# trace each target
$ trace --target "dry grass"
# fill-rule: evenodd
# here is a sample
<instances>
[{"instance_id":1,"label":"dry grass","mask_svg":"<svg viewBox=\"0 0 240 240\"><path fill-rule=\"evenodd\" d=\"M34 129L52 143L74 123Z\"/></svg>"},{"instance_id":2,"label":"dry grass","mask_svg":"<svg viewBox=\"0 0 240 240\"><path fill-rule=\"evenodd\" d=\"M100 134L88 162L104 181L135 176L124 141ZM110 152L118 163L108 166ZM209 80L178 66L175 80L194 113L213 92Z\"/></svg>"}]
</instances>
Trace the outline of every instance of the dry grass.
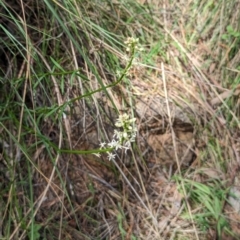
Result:
<instances>
[{"instance_id":1,"label":"dry grass","mask_svg":"<svg viewBox=\"0 0 240 240\"><path fill-rule=\"evenodd\" d=\"M109 1L30 1L26 2L13 0L0 2L1 71L0 158L0 239L175 239L240 239L238 209L228 203L229 189L232 195L239 195L240 134L239 129L239 89L240 35L239 14L240 4L237 0L229 2L221 1L217 3L205 1L139 1L124 1L120 3ZM116 160L109 162L105 153L99 158L90 152L99 148L99 143L111 141L115 127L114 123L119 114L124 112L137 117L138 137L128 153L118 151ZM145 51L137 54L129 73L116 84L119 79L117 72L122 72L129 62L123 42L127 36L139 37Z\"/></svg>"}]
</instances>

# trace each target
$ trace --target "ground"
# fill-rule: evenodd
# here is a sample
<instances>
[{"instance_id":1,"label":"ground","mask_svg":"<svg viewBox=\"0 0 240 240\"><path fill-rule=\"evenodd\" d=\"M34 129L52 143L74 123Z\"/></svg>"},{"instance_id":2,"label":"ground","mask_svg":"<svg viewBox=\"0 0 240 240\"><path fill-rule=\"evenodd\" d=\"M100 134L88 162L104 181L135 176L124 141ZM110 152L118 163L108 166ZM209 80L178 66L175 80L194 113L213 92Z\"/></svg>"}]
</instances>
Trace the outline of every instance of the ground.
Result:
<instances>
[{"instance_id":1,"label":"ground","mask_svg":"<svg viewBox=\"0 0 240 240\"><path fill-rule=\"evenodd\" d=\"M240 189L239 185L240 151L239 111L240 67L240 26L239 1L224 2L194 1L87 1L13 1L0 2L0 36L1 40L0 55L0 100L0 172L0 239L152 239L202 239L220 239L225 240L240 239L239 223L240 219ZM121 149L109 149L116 139L116 131L125 133L129 136L118 144L122 145L132 137L130 144ZM119 127L116 123L123 116L129 116L132 121L129 126L125 123ZM103 141L107 147L101 148Z\"/></svg>"}]
</instances>

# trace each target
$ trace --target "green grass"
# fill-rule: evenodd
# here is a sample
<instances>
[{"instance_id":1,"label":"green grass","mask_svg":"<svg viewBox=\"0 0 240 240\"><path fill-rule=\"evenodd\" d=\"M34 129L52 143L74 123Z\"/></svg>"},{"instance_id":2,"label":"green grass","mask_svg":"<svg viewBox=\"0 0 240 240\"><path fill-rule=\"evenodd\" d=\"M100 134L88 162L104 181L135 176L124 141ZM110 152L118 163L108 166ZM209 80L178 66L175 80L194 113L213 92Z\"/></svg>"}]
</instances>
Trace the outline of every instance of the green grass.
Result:
<instances>
[{"instance_id":1,"label":"green grass","mask_svg":"<svg viewBox=\"0 0 240 240\"><path fill-rule=\"evenodd\" d=\"M186 190L189 194L189 201L193 203L197 208L201 207L203 211L197 214L194 214L194 217L199 226L200 226L201 230L205 231L209 229L212 224L217 226L213 226L217 229L217 234L218 238L221 238L222 231L225 226L226 228L228 224L223 212L223 208L226 200L227 200L227 195L228 189L226 189L224 183L219 182L215 180L216 181L210 181L206 184L201 183L192 181L193 180L183 179L185 188L186 186Z\"/></svg>"},{"instance_id":2,"label":"green grass","mask_svg":"<svg viewBox=\"0 0 240 240\"><path fill-rule=\"evenodd\" d=\"M0 172L0 239L205 239L213 233L220 239L227 235L239 237L234 227L234 220L226 209L228 202L228 192L238 176L232 176L237 165L239 126L239 50L240 34L239 3L235 1L188 1L184 6L174 1L149 1L142 4L132 0L114 1L77 1L73 0L55 1L14 1L13 5L4 0L0 4ZM175 137L176 130L174 116L170 109L173 103L189 116L193 127L195 159L187 169L180 165L181 157L178 152L178 137L172 141L173 161L178 170L170 169L160 161L153 168L149 167L153 158L149 153L154 146L148 146L142 128L145 124L150 135L151 121L140 115L137 105L142 100L149 111L151 101L158 97L166 102L164 113L165 124L172 123L164 131ZM138 136L130 151L117 151L115 161L108 161L107 156L108 149L99 150L100 142L111 142L116 120L122 112L137 118ZM138 38L144 52L127 53L124 41L129 37ZM221 99L221 93L232 90L227 96ZM159 126L161 117L153 116ZM91 153L101 153L102 157L98 158ZM175 203L180 204L179 208L174 208ZM216 106L211 105L214 99Z\"/></svg>"}]
</instances>

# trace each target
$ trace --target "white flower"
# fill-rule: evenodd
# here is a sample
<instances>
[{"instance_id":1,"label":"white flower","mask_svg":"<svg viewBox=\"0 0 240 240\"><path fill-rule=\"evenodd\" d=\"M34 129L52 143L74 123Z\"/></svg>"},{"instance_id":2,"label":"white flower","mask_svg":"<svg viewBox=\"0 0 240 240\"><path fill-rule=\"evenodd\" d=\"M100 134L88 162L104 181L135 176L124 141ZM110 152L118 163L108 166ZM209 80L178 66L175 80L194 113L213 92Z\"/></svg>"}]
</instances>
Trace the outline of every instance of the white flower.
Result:
<instances>
[{"instance_id":1,"label":"white flower","mask_svg":"<svg viewBox=\"0 0 240 240\"><path fill-rule=\"evenodd\" d=\"M105 147L106 143L104 142L102 143L100 143L100 149L103 149Z\"/></svg>"},{"instance_id":2,"label":"white flower","mask_svg":"<svg viewBox=\"0 0 240 240\"><path fill-rule=\"evenodd\" d=\"M133 134L130 139L129 141L132 142L134 142L136 137L136 134Z\"/></svg>"},{"instance_id":3,"label":"white flower","mask_svg":"<svg viewBox=\"0 0 240 240\"><path fill-rule=\"evenodd\" d=\"M136 121L136 118L131 118L133 119L129 119L129 123L132 123Z\"/></svg>"},{"instance_id":4,"label":"white flower","mask_svg":"<svg viewBox=\"0 0 240 240\"><path fill-rule=\"evenodd\" d=\"M128 131L131 131L132 130L132 126L129 125L127 128Z\"/></svg>"},{"instance_id":5,"label":"white flower","mask_svg":"<svg viewBox=\"0 0 240 240\"><path fill-rule=\"evenodd\" d=\"M109 147L114 149L115 150L121 149L122 147L122 146L118 140L117 142L114 138L112 141L113 142L108 143L108 145Z\"/></svg>"},{"instance_id":6,"label":"white flower","mask_svg":"<svg viewBox=\"0 0 240 240\"><path fill-rule=\"evenodd\" d=\"M115 126L120 127L129 126L131 122L132 123L136 121L136 118L134 118L130 119L130 116L128 114L124 113L123 115L120 115L115 124Z\"/></svg>"},{"instance_id":7,"label":"white flower","mask_svg":"<svg viewBox=\"0 0 240 240\"><path fill-rule=\"evenodd\" d=\"M117 137L115 138L119 139L121 138L121 132L120 132L116 130L114 130L114 133L113 138Z\"/></svg>"},{"instance_id":8,"label":"white flower","mask_svg":"<svg viewBox=\"0 0 240 240\"><path fill-rule=\"evenodd\" d=\"M114 154L111 152L106 153L108 154L108 157L109 161L114 160L115 160L116 154Z\"/></svg>"},{"instance_id":9,"label":"white flower","mask_svg":"<svg viewBox=\"0 0 240 240\"><path fill-rule=\"evenodd\" d=\"M106 145L111 149L106 149L106 151L108 155L108 159L110 160L114 160L116 156L117 155L112 153L113 151L117 151L119 149L124 149L126 154L128 148L129 150L131 146L131 142L134 142L136 137L137 131L137 129L134 123L136 120L136 118L130 118L129 114L123 113L125 114L120 115L118 119L116 121L115 126L121 128L122 130L123 131L115 130L114 131L113 138L111 142L106 144L106 142L100 143L100 149L102 149L106 148ZM99 157L101 156L100 153L95 153L93 154Z\"/></svg>"},{"instance_id":10,"label":"white flower","mask_svg":"<svg viewBox=\"0 0 240 240\"><path fill-rule=\"evenodd\" d=\"M137 44L139 42L139 38L128 37L126 41L124 42L126 45Z\"/></svg>"},{"instance_id":11,"label":"white flower","mask_svg":"<svg viewBox=\"0 0 240 240\"><path fill-rule=\"evenodd\" d=\"M115 147L117 144L116 140L114 138L109 144L108 142L108 146L111 148L115 148Z\"/></svg>"},{"instance_id":12,"label":"white flower","mask_svg":"<svg viewBox=\"0 0 240 240\"><path fill-rule=\"evenodd\" d=\"M127 132L123 132L122 138L123 137L125 139L129 138L128 137L128 133Z\"/></svg>"},{"instance_id":13,"label":"white flower","mask_svg":"<svg viewBox=\"0 0 240 240\"><path fill-rule=\"evenodd\" d=\"M139 38L136 38L130 37L124 42L126 45L126 51L129 52L130 52L131 49L135 49L137 51L141 51L145 50L143 48L139 43Z\"/></svg>"},{"instance_id":14,"label":"white flower","mask_svg":"<svg viewBox=\"0 0 240 240\"><path fill-rule=\"evenodd\" d=\"M125 144L125 149L129 149L131 145L130 141L126 141Z\"/></svg>"}]
</instances>

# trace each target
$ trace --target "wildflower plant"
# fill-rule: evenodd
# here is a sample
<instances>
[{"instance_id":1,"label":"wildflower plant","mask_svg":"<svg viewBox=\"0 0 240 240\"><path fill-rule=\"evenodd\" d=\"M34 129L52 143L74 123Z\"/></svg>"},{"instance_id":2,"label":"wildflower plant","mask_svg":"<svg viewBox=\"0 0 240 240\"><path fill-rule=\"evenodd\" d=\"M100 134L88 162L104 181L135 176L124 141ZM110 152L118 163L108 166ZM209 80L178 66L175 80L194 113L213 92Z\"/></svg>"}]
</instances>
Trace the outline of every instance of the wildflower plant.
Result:
<instances>
[{"instance_id":1,"label":"wildflower plant","mask_svg":"<svg viewBox=\"0 0 240 240\"><path fill-rule=\"evenodd\" d=\"M101 153L107 153L109 160L114 160L116 156L116 151L120 149L124 149L125 153L129 148L130 150L131 143L135 141L137 130L135 124L136 118L130 118L129 114L123 113L125 114L120 115L116 121L115 125L118 129L117 131L115 128L112 141L108 143L104 142L100 143L100 149L86 150L72 150L62 149L60 150L53 146L54 148L63 153L89 154L93 154L99 157L101 156ZM64 109L66 105L86 97L88 97L93 94L102 91L106 91L107 88L113 87L122 82L124 77L128 75L129 71L131 68L137 52L143 51L143 48L140 46L138 38L129 37L124 43L126 44L126 51L129 55L128 61L126 66L122 72L117 72L118 79L113 83L77 97L70 100L61 106L59 107Z\"/></svg>"},{"instance_id":2,"label":"wildflower plant","mask_svg":"<svg viewBox=\"0 0 240 240\"><path fill-rule=\"evenodd\" d=\"M104 143L100 143L100 151L102 152L106 152L109 160L115 160L116 155L116 151L120 149L125 149L125 154L129 148L130 150L131 144L131 143L135 141L137 130L136 126L135 125L136 118L130 118L129 114L123 113L125 114L120 115L118 119L116 121L115 126L119 129L115 129L112 141L108 143L102 142ZM124 43L126 44L126 52L130 53L130 58L127 65L122 74L118 73L119 79L116 83L119 83L128 72L131 69L136 52L143 51L143 48L140 46L138 38L129 37ZM96 156L101 157L100 152L96 153L94 153Z\"/></svg>"}]
</instances>

